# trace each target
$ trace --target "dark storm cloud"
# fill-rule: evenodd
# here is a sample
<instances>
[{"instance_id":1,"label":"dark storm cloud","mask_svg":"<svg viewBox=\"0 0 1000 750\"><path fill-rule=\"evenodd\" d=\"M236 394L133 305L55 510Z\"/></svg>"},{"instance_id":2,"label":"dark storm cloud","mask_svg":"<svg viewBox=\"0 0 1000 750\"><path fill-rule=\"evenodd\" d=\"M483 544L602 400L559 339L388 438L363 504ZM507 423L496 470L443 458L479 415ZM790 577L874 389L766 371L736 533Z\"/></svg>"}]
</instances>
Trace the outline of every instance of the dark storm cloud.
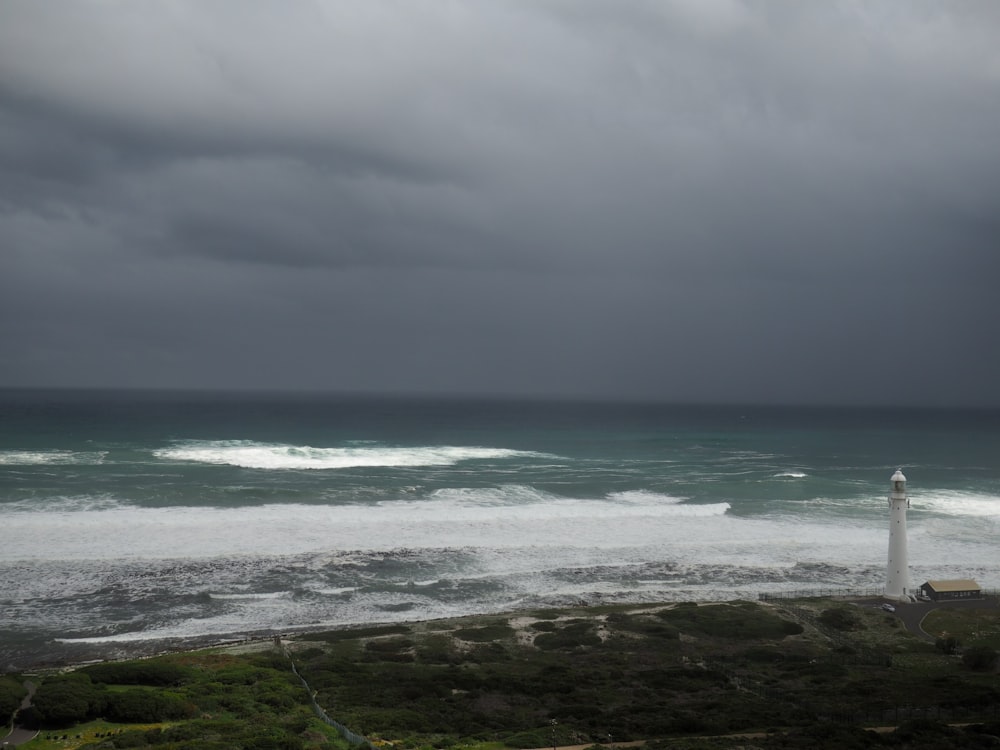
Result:
<instances>
[{"instance_id":1,"label":"dark storm cloud","mask_svg":"<svg viewBox=\"0 0 1000 750\"><path fill-rule=\"evenodd\" d=\"M682 1L613 3L583 0L518 3L269 2L48 4L6 0L0 4L0 307L4 322L1 384L279 387L584 395L676 399L1000 404L994 385L1000 372L1000 297L993 290L1000 268L1000 11L995 3Z\"/></svg>"}]
</instances>

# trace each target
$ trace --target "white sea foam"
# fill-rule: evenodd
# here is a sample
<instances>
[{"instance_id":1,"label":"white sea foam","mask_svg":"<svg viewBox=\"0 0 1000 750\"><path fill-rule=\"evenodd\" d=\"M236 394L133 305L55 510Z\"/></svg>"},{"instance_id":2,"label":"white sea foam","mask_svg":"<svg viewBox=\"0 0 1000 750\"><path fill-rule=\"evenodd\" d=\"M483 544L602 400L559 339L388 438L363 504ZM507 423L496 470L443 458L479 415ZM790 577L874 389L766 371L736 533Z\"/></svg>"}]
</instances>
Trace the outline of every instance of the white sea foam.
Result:
<instances>
[{"instance_id":1,"label":"white sea foam","mask_svg":"<svg viewBox=\"0 0 1000 750\"><path fill-rule=\"evenodd\" d=\"M528 485L509 484L496 487L470 488L463 487L438 489L432 492L429 498L432 504L437 502L452 504L457 507L495 506L504 507L526 504L533 505L549 502L558 501L558 496ZM414 501L419 503L427 501Z\"/></svg>"},{"instance_id":2,"label":"white sea foam","mask_svg":"<svg viewBox=\"0 0 1000 750\"><path fill-rule=\"evenodd\" d=\"M161 460L237 466L243 468L278 470L325 470L364 467L396 467L449 466L467 460L491 460L540 455L529 452L487 447L431 446L406 447L400 446L368 445L328 448L240 441L185 441L174 446L153 451L153 455Z\"/></svg>"},{"instance_id":3,"label":"white sea foam","mask_svg":"<svg viewBox=\"0 0 1000 750\"><path fill-rule=\"evenodd\" d=\"M26 498L7 502L0 506L3 514L0 518L16 514L38 515L59 514L109 510L126 505L119 498L107 493L64 496L53 496L40 500L36 498Z\"/></svg>"},{"instance_id":4,"label":"white sea foam","mask_svg":"<svg viewBox=\"0 0 1000 750\"><path fill-rule=\"evenodd\" d=\"M807 475L805 472L797 471L784 471L778 473L774 475L774 478L783 479L799 479L807 477Z\"/></svg>"},{"instance_id":5,"label":"white sea foam","mask_svg":"<svg viewBox=\"0 0 1000 750\"><path fill-rule=\"evenodd\" d=\"M733 518L728 503L690 504L649 492L633 496L630 504L612 498L592 499L562 498L520 487L514 491L536 497L534 502L501 505L475 502L478 490L434 494L424 500L384 501L369 505L337 506L280 504L235 508L177 507L159 508L117 507L101 510L6 514L8 541L0 551L0 560L201 559L222 556L258 556L345 550L457 548L550 548L555 544L601 549L665 545L693 552L698 549L727 558L746 555L746 545L762 548L762 558L793 559L781 550L828 549L830 539L845 541L853 532L825 524Z\"/></svg>"},{"instance_id":6,"label":"white sea foam","mask_svg":"<svg viewBox=\"0 0 1000 750\"><path fill-rule=\"evenodd\" d=\"M0 465L12 466L45 465L91 465L103 463L107 452L77 452L65 450L33 451L7 450L9 451L0 451Z\"/></svg>"},{"instance_id":7,"label":"white sea foam","mask_svg":"<svg viewBox=\"0 0 1000 750\"><path fill-rule=\"evenodd\" d=\"M234 508L188 507L147 508L117 504L101 509L64 507L57 511L2 513L0 520L8 534L0 559L0 591L18 592L0 612L0 627L19 626L85 636L62 640L73 644L128 644L164 638L220 637L271 630L445 617L562 602L639 601L752 597L758 592L829 586L883 585L888 518L822 515L805 506L799 515L747 516L731 512L728 503L697 504L653 490L614 492L599 498L567 498L524 483L497 487L440 489L421 498L348 505L277 504ZM1000 585L1000 572L994 559L998 521L961 512L962 504L952 516L943 511L912 513L909 520L911 573L915 582L937 577L975 577L985 588ZM109 622L107 612L123 607Z\"/></svg>"},{"instance_id":8,"label":"white sea foam","mask_svg":"<svg viewBox=\"0 0 1000 750\"><path fill-rule=\"evenodd\" d=\"M309 590L316 594L324 596L341 596L352 593L358 590L358 587L339 587L335 588L321 587L309 587Z\"/></svg>"},{"instance_id":9,"label":"white sea foam","mask_svg":"<svg viewBox=\"0 0 1000 750\"><path fill-rule=\"evenodd\" d=\"M285 599L290 598L293 594L289 591L281 591L277 592L254 592L232 593L221 593L209 592L208 596L212 599L227 601L252 600L275 599Z\"/></svg>"},{"instance_id":10,"label":"white sea foam","mask_svg":"<svg viewBox=\"0 0 1000 750\"><path fill-rule=\"evenodd\" d=\"M1000 497L970 492L940 492L918 494L911 497L911 507L916 511L924 510L954 516L971 516L1000 518Z\"/></svg>"},{"instance_id":11,"label":"white sea foam","mask_svg":"<svg viewBox=\"0 0 1000 750\"><path fill-rule=\"evenodd\" d=\"M685 498L666 494L643 490L633 490L608 493L608 498L614 502L641 505L652 505L675 504L683 502Z\"/></svg>"},{"instance_id":12,"label":"white sea foam","mask_svg":"<svg viewBox=\"0 0 1000 750\"><path fill-rule=\"evenodd\" d=\"M450 525L461 523L469 527L486 527L507 528L556 522L581 526L588 523L614 522L628 519L702 517L724 515L730 508L729 503L682 504L680 499L651 492L628 492L624 502L614 493L606 498L593 499L561 497L523 485L508 485L497 488L463 488L434 491L427 500L395 501L381 501L380 507L407 514L411 521Z\"/></svg>"},{"instance_id":13,"label":"white sea foam","mask_svg":"<svg viewBox=\"0 0 1000 750\"><path fill-rule=\"evenodd\" d=\"M12 503L0 507L0 522L7 533L0 560L15 561L65 560L194 559L241 556L251 559L266 555L320 554L328 551L463 548L475 550L535 547L546 550L558 545L595 549L657 548L683 550L687 559L783 564L803 560L838 562L857 559L868 545L884 556L885 524L873 517L816 514L816 500L798 514L746 517L732 514L729 503L692 503L675 496L644 490L614 492L603 498L567 498L527 485L506 485L498 487L441 489L417 499L391 499L356 505L276 504L238 507L137 507L107 496L57 498L47 503ZM937 495L920 499L935 512L918 512L916 502L910 517L911 543L937 547L959 540L959 547L982 555L982 545L990 542L980 522L989 521L995 543L997 500L984 495Z\"/></svg>"},{"instance_id":14,"label":"white sea foam","mask_svg":"<svg viewBox=\"0 0 1000 750\"><path fill-rule=\"evenodd\" d=\"M191 593L207 592L215 606L201 613L178 616L173 606L141 632L119 618L127 633L105 628L100 621L73 628L87 637L65 640L72 643L127 643L164 638L192 638L310 627L444 617L566 601L657 601L671 599L713 599L755 596L757 592L825 586L880 586L884 581L886 531L882 525L722 516L709 520L686 518L623 518L616 523L580 518L561 524L515 524L481 535L478 544L459 547L433 546L476 531L474 526L459 520L450 534L447 527L413 533L413 520L384 518L387 527L380 550L332 552L345 538L332 539L331 549L271 560L225 557L209 563L133 561L108 562L107 570L135 571L122 579L132 594L157 597L158 586ZM975 577L984 586L997 586L997 567L984 563L989 541L947 538L916 523L910 546L913 580L937 577ZM271 579L276 569L300 577L292 589L258 594L243 589ZM42 571L68 566L79 568L83 583L102 563L43 564ZM323 575L354 577L360 585L336 587L324 583ZM407 572L438 572L447 567L448 575L408 579ZM250 518L251 528L259 531L268 525L261 519ZM315 518L304 518L296 531L301 534ZM949 519L931 518L930 522L948 527ZM438 587L457 593L442 599ZM425 547L408 544L422 537ZM608 546L595 543L603 533ZM54 574L48 583L60 585Z\"/></svg>"},{"instance_id":15,"label":"white sea foam","mask_svg":"<svg viewBox=\"0 0 1000 750\"><path fill-rule=\"evenodd\" d=\"M764 459L768 460L772 459L781 458L778 454L746 449L748 450L731 450L721 452L725 455L739 461L748 460L760 460Z\"/></svg>"}]
</instances>

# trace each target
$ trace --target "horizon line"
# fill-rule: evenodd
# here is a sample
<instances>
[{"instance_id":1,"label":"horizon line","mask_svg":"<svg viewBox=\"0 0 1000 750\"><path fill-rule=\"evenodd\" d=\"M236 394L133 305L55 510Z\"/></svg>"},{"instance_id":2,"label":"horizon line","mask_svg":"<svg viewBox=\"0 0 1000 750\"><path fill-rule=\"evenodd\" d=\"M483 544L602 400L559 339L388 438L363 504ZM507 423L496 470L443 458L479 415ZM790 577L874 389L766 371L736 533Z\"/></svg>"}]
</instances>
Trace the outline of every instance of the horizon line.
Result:
<instances>
[{"instance_id":1,"label":"horizon line","mask_svg":"<svg viewBox=\"0 0 1000 750\"><path fill-rule=\"evenodd\" d=\"M512 392L369 390L295 387L146 386L79 385L33 386L0 384L0 393L26 392L41 393L76 393L189 395L194 396L230 396L315 397L372 400L376 399L395 400L510 402L567 404L620 405L704 408L769 408L862 409L945 411L1000 411L1000 404L921 404L902 402L881 403L868 401L741 400L675 399L664 397L569 393L520 393Z\"/></svg>"}]
</instances>

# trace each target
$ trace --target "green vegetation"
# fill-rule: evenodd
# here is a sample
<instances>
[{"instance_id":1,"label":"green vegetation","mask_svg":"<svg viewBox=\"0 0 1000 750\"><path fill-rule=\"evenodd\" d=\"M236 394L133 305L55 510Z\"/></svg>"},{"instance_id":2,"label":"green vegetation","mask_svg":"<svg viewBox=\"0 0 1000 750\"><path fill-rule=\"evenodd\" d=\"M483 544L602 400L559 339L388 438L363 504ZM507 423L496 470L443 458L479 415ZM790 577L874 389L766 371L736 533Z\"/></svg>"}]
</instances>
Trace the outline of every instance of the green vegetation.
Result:
<instances>
[{"instance_id":1,"label":"green vegetation","mask_svg":"<svg viewBox=\"0 0 1000 750\"><path fill-rule=\"evenodd\" d=\"M40 738L32 742L31 750L78 747L114 748L141 748L154 745L159 748L268 748L292 750L347 748L347 744L313 714L306 691L283 655L273 651L231 656L211 650L138 661L92 665L69 673L48 676L41 681L23 723L41 729Z\"/></svg>"},{"instance_id":2,"label":"green vegetation","mask_svg":"<svg viewBox=\"0 0 1000 750\"><path fill-rule=\"evenodd\" d=\"M943 638L952 638L964 646L986 645L1000 650L1000 613L997 609L955 608L944 607L930 612L921 625L927 633Z\"/></svg>"},{"instance_id":3,"label":"green vegetation","mask_svg":"<svg viewBox=\"0 0 1000 750\"><path fill-rule=\"evenodd\" d=\"M996 650L990 646L984 645L979 645L966 648L962 654L962 663L974 671L985 672L991 672L995 670L998 659L998 654Z\"/></svg>"},{"instance_id":4,"label":"green vegetation","mask_svg":"<svg viewBox=\"0 0 1000 750\"><path fill-rule=\"evenodd\" d=\"M776 605L746 603L581 608L302 635L289 644L295 666L331 717L379 745L389 743L401 750L535 748L614 741L647 740L649 748L723 748L735 743L722 735L757 733L751 744L758 748L988 747L1000 710L995 650L988 642L965 647L961 660L904 631L896 617L868 608L816 599ZM349 747L311 709L310 698L283 651L262 642L255 653L233 653L223 648L135 661L94 665L39 680L31 719L44 731L30 750L69 750L73 748L265 748L319 750ZM21 701L21 679L0 679L0 701ZM901 725L897 732L877 734L860 726ZM976 633L989 628L989 621L975 617ZM960 730L945 725L949 721L972 724Z\"/></svg>"},{"instance_id":5,"label":"green vegetation","mask_svg":"<svg viewBox=\"0 0 1000 750\"><path fill-rule=\"evenodd\" d=\"M843 605L826 609L820 614L819 622L826 627L841 631L848 631L861 630L865 627L858 613L857 608L847 605Z\"/></svg>"},{"instance_id":6,"label":"green vegetation","mask_svg":"<svg viewBox=\"0 0 1000 750\"><path fill-rule=\"evenodd\" d=\"M750 603L735 603L710 607L696 606L677 607L660 611L657 616L678 630L688 634L737 640L780 639L790 635L797 635L803 632L803 625L780 617L773 612L758 605Z\"/></svg>"},{"instance_id":7,"label":"green vegetation","mask_svg":"<svg viewBox=\"0 0 1000 750\"><path fill-rule=\"evenodd\" d=\"M324 705L337 706L337 718L358 731L410 746L442 745L442 737L466 746L494 740L511 747L539 747L616 740L764 731L772 727L809 727L824 721L890 724L929 711L996 711L1000 697L994 686L899 627L897 618L852 605L802 601L785 608L741 602L705 606L607 607L489 618L435 624L424 633L415 625L404 637L361 638L319 648L305 635L296 652L297 663ZM925 701L915 712L900 704L900 696L917 696Z\"/></svg>"},{"instance_id":8,"label":"green vegetation","mask_svg":"<svg viewBox=\"0 0 1000 750\"><path fill-rule=\"evenodd\" d=\"M453 636L461 640L482 643L513 637L515 631L506 623L500 622L481 627L463 628L455 631Z\"/></svg>"},{"instance_id":9,"label":"green vegetation","mask_svg":"<svg viewBox=\"0 0 1000 750\"><path fill-rule=\"evenodd\" d=\"M23 685L23 680L16 675L0 675L0 726L6 723L18 708L27 692Z\"/></svg>"}]
</instances>

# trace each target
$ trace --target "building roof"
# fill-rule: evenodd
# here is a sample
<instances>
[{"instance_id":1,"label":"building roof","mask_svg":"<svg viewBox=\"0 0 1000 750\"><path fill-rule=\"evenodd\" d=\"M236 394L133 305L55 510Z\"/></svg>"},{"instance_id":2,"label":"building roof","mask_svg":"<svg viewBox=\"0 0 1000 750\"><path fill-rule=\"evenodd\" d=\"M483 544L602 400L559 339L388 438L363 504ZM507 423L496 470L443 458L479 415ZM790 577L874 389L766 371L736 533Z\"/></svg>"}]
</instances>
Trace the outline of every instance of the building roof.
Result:
<instances>
[{"instance_id":1,"label":"building roof","mask_svg":"<svg viewBox=\"0 0 1000 750\"><path fill-rule=\"evenodd\" d=\"M953 580L947 580L927 581L925 585L937 592L944 592L967 591L973 590L977 591L981 590L979 585L973 579L957 579Z\"/></svg>"}]
</instances>

